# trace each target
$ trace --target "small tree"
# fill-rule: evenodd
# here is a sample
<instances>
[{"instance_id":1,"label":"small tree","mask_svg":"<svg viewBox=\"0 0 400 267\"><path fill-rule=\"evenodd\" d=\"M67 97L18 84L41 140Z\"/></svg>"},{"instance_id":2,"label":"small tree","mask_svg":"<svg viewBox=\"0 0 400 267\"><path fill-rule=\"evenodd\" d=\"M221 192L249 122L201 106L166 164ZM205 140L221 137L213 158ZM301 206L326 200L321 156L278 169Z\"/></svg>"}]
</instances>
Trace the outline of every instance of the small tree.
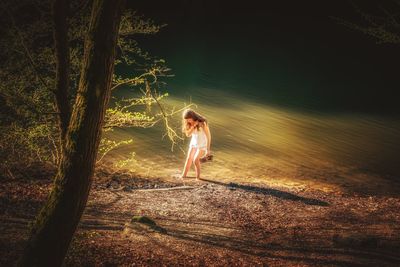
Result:
<instances>
[{"instance_id":1,"label":"small tree","mask_svg":"<svg viewBox=\"0 0 400 267\"><path fill-rule=\"evenodd\" d=\"M0 110L0 145L1 153L0 168L11 175L10 166L17 166L22 162L26 165L35 160L50 162L57 166L60 162L62 151L62 141L65 136L79 82L85 37L88 29L90 14L89 1L55 1L53 6L50 0L39 1L21 0L17 2L9 0L3 0L1 4L0 33L2 40L0 44ZM150 127L163 122L173 148L177 140L181 138L170 124L170 117L184 108L176 110L167 108L160 102L169 94L161 92L165 85L164 78L172 76L164 60L153 57L141 48L134 38L137 35L154 35L166 25L158 25L133 11L129 10L122 15L118 38L115 64L116 70L113 76L112 91L132 89L136 91L135 97L121 99L113 97L106 111L104 127L105 132L122 127ZM112 146L114 150L122 145L131 143L132 140L117 141L107 139L107 133L100 145L100 153L97 161L100 165ZM158 108L152 109L155 104Z\"/></svg>"},{"instance_id":2,"label":"small tree","mask_svg":"<svg viewBox=\"0 0 400 267\"><path fill-rule=\"evenodd\" d=\"M132 36L139 34L155 34L162 28L132 11L122 14L123 0L108 1L102 0L85 1L69 0L23 0L17 1L3 0L1 4L0 49L0 105L1 110L0 133L0 143L1 155L7 155L0 167L7 167L13 160L19 164L36 159L53 162L58 167L53 188L46 202L36 219L20 265L57 266L61 264L87 201L95 165L111 150L130 141L115 142L106 139L100 140L102 131L120 127L150 127L161 121L165 124L167 134L174 146L176 138L181 138L170 125L169 118L179 110L168 110L159 102L168 95L160 93L159 89L163 84L162 78L171 76L164 60L152 57L140 48ZM117 99L108 106L112 91L128 86L138 89L139 94L129 99ZM116 75L113 70L121 66L129 67L129 73ZM151 105L158 105L159 113L152 113ZM101 154L97 153L100 145Z\"/></svg>"}]
</instances>

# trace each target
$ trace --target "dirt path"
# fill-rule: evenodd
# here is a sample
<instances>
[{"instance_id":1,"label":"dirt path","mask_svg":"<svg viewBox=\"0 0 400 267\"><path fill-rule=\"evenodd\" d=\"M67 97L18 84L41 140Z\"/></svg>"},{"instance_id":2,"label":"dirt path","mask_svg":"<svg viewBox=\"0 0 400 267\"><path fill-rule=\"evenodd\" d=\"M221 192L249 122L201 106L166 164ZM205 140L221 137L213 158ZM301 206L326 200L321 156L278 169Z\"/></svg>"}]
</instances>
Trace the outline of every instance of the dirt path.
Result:
<instances>
[{"instance_id":1,"label":"dirt path","mask_svg":"<svg viewBox=\"0 0 400 267\"><path fill-rule=\"evenodd\" d=\"M400 266L400 197L393 197L332 193L304 189L300 191L268 187L261 185L226 184L215 181L199 181L189 180L185 185L193 187L180 190L153 190L182 185L151 179L126 177L120 179L116 178L96 181L91 193L89 202L66 259L66 266L132 266L136 265L165 266L177 265L214 266ZM0 266L11 266L20 254L27 236L28 223L34 216L44 199L51 185L49 179L29 181L2 179L1 188ZM133 215L144 215L152 219L162 231L158 231L130 222Z\"/></svg>"}]
</instances>

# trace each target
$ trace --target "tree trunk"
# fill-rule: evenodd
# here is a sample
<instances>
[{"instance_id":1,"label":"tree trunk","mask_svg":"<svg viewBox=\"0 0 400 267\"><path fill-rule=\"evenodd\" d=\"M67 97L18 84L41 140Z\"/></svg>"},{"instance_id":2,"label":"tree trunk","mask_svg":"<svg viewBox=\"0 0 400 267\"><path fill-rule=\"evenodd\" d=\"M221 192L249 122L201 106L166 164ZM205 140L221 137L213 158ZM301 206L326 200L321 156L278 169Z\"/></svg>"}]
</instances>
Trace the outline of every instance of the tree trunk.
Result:
<instances>
[{"instance_id":1,"label":"tree trunk","mask_svg":"<svg viewBox=\"0 0 400 267\"><path fill-rule=\"evenodd\" d=\"M69 69L70 61L69 57L68 34L67 16L69 8L69 0L55 0L53 6L54 37L56 64L56 82L55 97L57 109L59 113L59 121L60 137L61 151L63 151L63 147L70 117L70 108L68 96L69 84Z\"/></svg>"},{"instance_id":2,"label":"tree trunk","mask_svg":"<svg viewBox=\"0 0 400 267\"><path fill-rule=\"evenodd\" d=\"M85 42L84 56L77 96L66 135L65 149L55 179L54 187L47 201L37 217L32 230L27 246L19 263L22 266L61 266L71 240L86 205L93 176L95 161L98 149L105 112L110 96L117 38L124 0L94 0L93 4L89 29Z\"/></svg>"}]
</instances>

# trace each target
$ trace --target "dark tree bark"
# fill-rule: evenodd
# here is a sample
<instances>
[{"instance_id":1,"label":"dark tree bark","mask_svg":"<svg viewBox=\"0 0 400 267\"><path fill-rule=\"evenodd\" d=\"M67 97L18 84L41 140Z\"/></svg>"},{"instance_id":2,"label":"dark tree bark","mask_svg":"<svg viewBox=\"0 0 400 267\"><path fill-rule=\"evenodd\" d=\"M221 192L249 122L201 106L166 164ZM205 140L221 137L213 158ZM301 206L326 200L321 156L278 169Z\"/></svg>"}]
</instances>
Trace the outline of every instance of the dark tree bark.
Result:
<instances>
[{"instance_id":1,"label":"dark tree bark","mask_svg":"<svg viewBox=\"0 0 400 267\"><path fill-rule=\"evenodd\" d=\"M53 33L55 47L56 67L56 79L55 100L59 116L60 140L62 151L70 117L70 108L68 96L69 86L69 69L70 61L69 57L68 34L67 16L69 8L69 0L54 0L53 9L54 35Z\"/></svg>"},{"instance_id":2,"label":"dark tree bark","mask_svg":"<svg viewBox=\"0 0 400 267\"><path fill-rule=\"evenodd\" d=\"M85 42L84 57L78 91L65 140L65 149L61 159L61 163L55 178L54 187L47 201L37 217L27 246L19 263L22 266L61 266L71 240L86 205L93 176L95 161L98 149L105 112L110 96L117 38L124 0L94 0L93 4L89 29Z\"/></svg>"}]
</instances>

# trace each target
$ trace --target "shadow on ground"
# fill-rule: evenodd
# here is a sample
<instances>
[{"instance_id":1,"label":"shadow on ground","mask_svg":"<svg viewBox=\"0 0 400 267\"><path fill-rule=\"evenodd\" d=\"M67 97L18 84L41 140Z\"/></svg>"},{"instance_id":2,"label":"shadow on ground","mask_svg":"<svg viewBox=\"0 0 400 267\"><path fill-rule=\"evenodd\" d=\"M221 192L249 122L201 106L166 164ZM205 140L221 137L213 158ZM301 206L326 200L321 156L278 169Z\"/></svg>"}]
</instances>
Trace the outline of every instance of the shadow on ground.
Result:
<instances>
[{"instance_id":1,"label":"shadow on ground","mask_svg":"<svg viewBox=\"0 0 400 267\"><path fill-rule=\"evenodd\" d=\"M311 198L307 198L296 195L295 194L276 189L259 187L247 185L243 185L235 183L224 183L217 181L208 179L200 178L199 180L228 187L229 188L241 189L247 191L261 194L268 195L285 200L298 201L308 205L327 206L329 206L329 203L327 202L316 199Z\"/></svg>"}]
</instances>

